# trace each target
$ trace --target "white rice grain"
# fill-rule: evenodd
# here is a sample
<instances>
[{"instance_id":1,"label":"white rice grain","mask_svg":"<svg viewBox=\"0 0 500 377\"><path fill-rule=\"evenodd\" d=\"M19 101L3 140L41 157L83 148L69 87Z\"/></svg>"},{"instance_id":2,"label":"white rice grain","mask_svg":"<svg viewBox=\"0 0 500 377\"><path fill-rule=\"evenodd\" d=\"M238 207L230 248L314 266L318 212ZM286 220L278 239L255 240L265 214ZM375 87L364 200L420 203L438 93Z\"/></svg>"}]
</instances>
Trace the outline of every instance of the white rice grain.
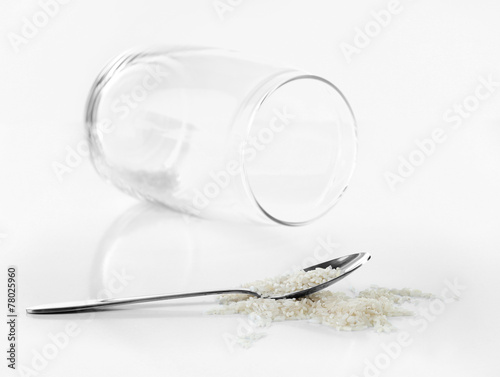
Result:
<instances>
[{"instance_id":1,"label":"white rice grain","mask_svg":"<svg viewBox=\"0 0 500 377\"><path fill-rule=\"evenodd\" d=\"M245 314L250 316L255 324L259 326L269 326L272 322L290 320L306 320L332 327L338 330L346 331L361 330L372 327L378 332L388 332L395 329L388 319L390 317L414 315L412 312L402 307L405 302L412 302L415 298L432 299L433 295L416 290L408 289L389 289L381 287L373 287L350 296L343 292L321 291L300 299L283 299L277 300L266 297L278 296L312 287L337 277L342 273L339 269L328 268L324 269L318 268L310 272L300 271L290 274L244 284L241 288L246 288L261 294L264 298L257 298L253 296L233 294L221 296L219 300L220 306L209 313L214 314Z\"/></svg>"}]
</instances>

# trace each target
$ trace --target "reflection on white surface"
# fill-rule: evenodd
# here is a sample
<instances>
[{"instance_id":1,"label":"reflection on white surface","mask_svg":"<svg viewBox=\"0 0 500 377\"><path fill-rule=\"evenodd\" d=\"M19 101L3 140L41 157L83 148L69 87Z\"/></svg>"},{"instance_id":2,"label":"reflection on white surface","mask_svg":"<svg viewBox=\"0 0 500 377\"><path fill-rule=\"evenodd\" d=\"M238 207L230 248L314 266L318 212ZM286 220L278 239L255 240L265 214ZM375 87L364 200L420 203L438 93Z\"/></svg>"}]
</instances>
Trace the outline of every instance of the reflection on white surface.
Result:
<instances>
[{"instance_id":1,"label":"reflection on white surface","mask_svg":"<svg viewBox=\"0 0 500 377\"><path fill-rule=\"evenodd\" d=\"M162 294L180 292L190 289L195 290L205 290L223 288L234 288L247 280L253 280L289 270L301 255L313 264L338 256L333 248L324 240L317 241L311 245L310 239L304 237L302 242L289 236L292 232L296 234L301 232L290 228L274 225L263 225L243 222L233 223L210 221L189 216L147 203L140 203L120 215L106 231L100 241L93 259L91 286L91 297L121 297L137 295ZM235 281L235 275L241 278ZM240 270L236 275L234 269Z\"/></svg>"},{"instance_id":2,"label":"reflection on white surface","mask_svg":"<svg viewBox=\"0 0 500 377\"><path fill-rule=\"evenodd\" d=\"M101 239L94 258L95 279L91 280L91 290L98 297L103 294L114 297L126 295L159 293L169 289L176 291L182 289L188 279L193 260L193 246L189 228L186 223L180 215L160 207L141 203L127 211L117 218ZM116 280L118 283L116 288L111 287Z\"/></svg>"}]
</instances>

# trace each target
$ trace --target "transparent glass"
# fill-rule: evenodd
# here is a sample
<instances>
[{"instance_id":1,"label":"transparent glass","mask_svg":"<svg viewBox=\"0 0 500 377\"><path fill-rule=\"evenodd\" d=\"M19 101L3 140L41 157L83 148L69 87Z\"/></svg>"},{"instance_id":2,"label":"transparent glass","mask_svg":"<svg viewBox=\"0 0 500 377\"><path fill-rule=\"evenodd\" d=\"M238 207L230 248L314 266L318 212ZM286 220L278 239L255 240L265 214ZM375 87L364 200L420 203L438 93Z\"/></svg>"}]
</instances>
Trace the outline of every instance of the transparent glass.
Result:
<instances>
[{"instance_id":1,"label":"transparent glass","mask_svg":"<svg viewBox=\"0 0 500 377\"><path fill-rule=\"evenodd\" d=\"M332 208L346 188L354 168L356 152L356 128L353 113L343 94L327 80L296 69L250 58L235 52L209 48L173 47L124 53L107 65L97 78L90 92L86 112L86 121L93 163L100 175L127 193L196 216L226 218L241 217L271 221L287 225L303 225L321 216Z\"/></svg>"}]
</instances>

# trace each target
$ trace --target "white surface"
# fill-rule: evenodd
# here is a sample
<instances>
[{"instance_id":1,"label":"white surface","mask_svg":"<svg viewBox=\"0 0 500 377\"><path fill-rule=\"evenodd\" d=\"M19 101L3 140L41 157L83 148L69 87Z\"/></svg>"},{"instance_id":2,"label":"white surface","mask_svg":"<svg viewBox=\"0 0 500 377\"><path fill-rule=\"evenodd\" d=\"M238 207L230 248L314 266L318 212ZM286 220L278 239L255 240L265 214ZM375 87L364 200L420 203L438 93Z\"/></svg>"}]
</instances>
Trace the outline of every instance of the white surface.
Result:
<instances>
[{"instance_id":1,"label":"white surface","mask_svg":"<svg viewBox=\"0 0 500 377\"><path fill-rule=\"evenodd\" d=\"M500 177L500 87L455 132L441 119L448 108L474 93L479 77L500 78L498 1L402 1L402 11L348 64L339 46L343 42L352 43L356 28L364 28L373 12L387 7L388 2L274 1L242 2L220 20L211 1L74 1L64 7L16 54L9 42L7 32L19 32L24 17L31 17L38 9L37 2L5 2L0 6L1 22L0 100L3 106L0 118L0 194L1 303L5 303L6 265L19 266L19 364L32 368L33 355L51 343L50 334L61 332L73 320L80 332L35 375L59 376L158 375L178 376L335 375L364 375L366 359L372 363L399 333L377 335L371 330L351 334L303 322L278 323L263 331L268 334L249 349L227 347L223 334L236 335L242 317L207 316L202 313L213 305L211 298L132 311L100 313L90 320L74 315L40 317L26 316L23 309L32 305L93 297L109 283L114 271L126 270L134 278L117 289L123 295L228 287L257 278L275 275L308 261L318 247L318 237L339 243L334 256L364 250L373 253L373 259L338 288L363 288L371 284L393 287L413 287L440 294L446 282L456 279L466 287L459 301L452 303L422 331L403 318L394 321L401 331L408 330L413 342L380 373L387 376L499 374L500 328L498 324ZM182 217L146 207L102 182L86 158L59 182L50 165L55 161L64 162L67 147L75 148L83 138L82 114L88 88L104 63L126 48L156 44L188 44L231 48L287 62L328 78L346 94L359 121L359 163L350 187L336 208L323 220L304 228L264 227L201 221L186 222ZM383 175L397 168L399 154L407 157L414 147L414 140L428 137L437 126L447 130L447 141L392 192ZM2 361L1 376L11 374Z\"/></svg>"}]
</instances>

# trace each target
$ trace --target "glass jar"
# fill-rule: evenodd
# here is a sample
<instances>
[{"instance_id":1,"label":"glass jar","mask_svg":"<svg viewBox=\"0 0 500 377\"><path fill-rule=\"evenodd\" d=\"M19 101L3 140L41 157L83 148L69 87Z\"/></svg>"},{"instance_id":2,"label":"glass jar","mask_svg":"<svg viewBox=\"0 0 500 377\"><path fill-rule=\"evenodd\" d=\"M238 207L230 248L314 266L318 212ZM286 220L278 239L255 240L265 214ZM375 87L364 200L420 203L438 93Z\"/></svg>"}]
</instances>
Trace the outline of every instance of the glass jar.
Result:
<instances>
[{"instance_id":1,"label":"glass jar","mask_svg":"<svg viewBox=\"0 0 500 377\"><path fill-rule=\"evenodd\" d=\"M247 57L236 52L210 48L182 47L167 47L125 53L113 60L102 70L91 89L86 110L86 120L92 160L96 169L103 178L129 194L196 216L231 218L243 217L288 225L303 225L327 213L335 204L346 188L354 168L356 152L356 127L352 110L342 93L328 80L297 69Z\"/></svg>"}]
</instances>

